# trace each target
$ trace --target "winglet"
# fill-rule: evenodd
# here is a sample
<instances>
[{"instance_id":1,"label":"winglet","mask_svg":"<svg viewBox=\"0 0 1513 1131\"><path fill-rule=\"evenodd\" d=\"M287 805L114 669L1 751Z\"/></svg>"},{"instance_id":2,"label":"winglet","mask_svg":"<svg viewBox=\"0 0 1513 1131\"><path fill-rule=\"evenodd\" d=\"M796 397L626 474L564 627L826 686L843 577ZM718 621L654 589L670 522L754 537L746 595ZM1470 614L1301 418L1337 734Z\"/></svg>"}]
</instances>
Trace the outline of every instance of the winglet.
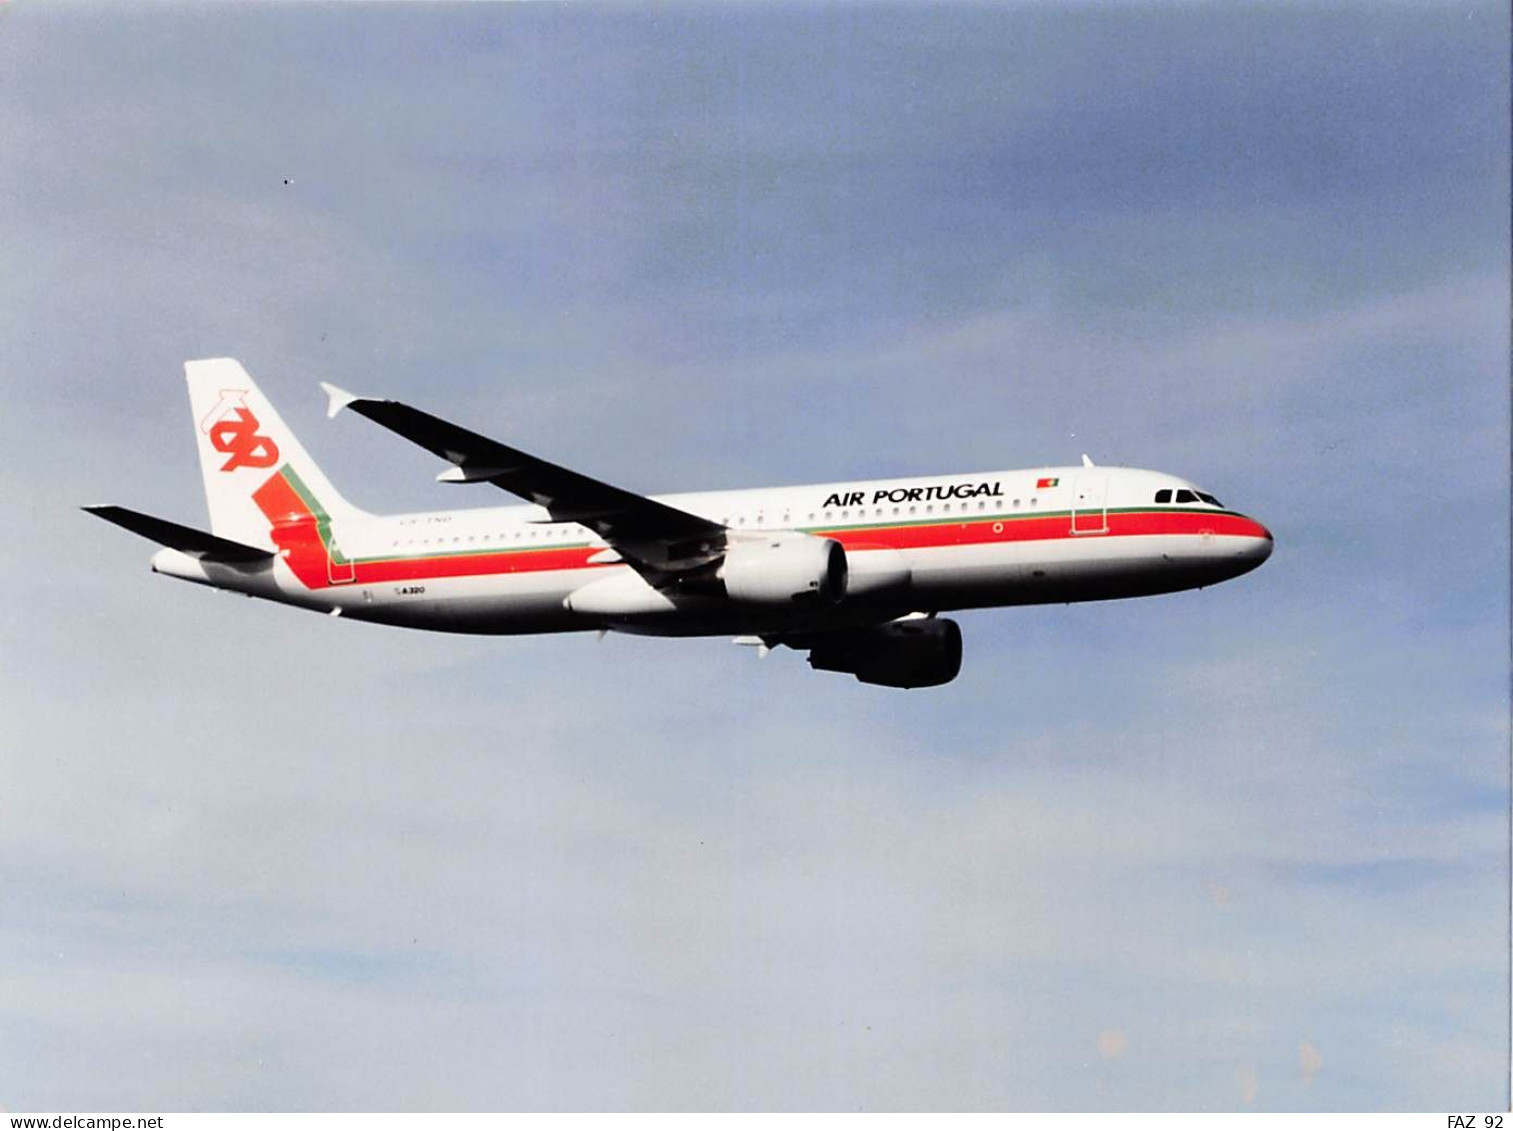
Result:
<instances>
[{"instance_id":1,"label":"winglet","mask_svg":"<svg viewBox=\"0 0 1513 1131\"><path fill-rule=\"evenodd\" d=\"M327 410L327 418L334 418L337 413L352 403L363 398L340 388L332 384L322 381L319 386L327 393L329 399Z\"/></svg>"},{"instance_id":2,"label":"winglet","mask_svg":"<svg viewBox=\"0 0 1513 1131\"><path fill-rule=\"evenodd\" d=\"M1096 467L1094 463L1086 453L1082 453L1082 463L1085 468L1091 468Z\"/></svg>"}]
</instances>

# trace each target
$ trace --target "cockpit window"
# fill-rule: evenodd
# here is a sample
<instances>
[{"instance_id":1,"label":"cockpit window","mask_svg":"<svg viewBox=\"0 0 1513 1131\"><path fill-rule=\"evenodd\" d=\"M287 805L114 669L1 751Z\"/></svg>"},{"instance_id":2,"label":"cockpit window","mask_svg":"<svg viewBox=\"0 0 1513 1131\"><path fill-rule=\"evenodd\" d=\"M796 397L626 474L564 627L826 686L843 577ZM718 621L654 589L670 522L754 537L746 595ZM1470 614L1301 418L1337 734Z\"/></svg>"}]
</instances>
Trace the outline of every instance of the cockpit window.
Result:
<instances>
[{"instance_id":1,"label":"cockpit window","mask_svg":"<svg viewBox=\"0 0 1513 1131\"><path fill-rule=\"evenodd\" d=\"M1197 494L1202 501L1213 506L1222 508L1223 505L1214 495L1199 491Z\"/></svg>"},{"instance_id":2,"label":"cockpit window","mask_svg":"<svg viewBox=\"0 0 1513 1131\"><path fill-rule=\"evenodd\" d=\"M1178 489L1175 496L1175 502L1179 503L1192 503L1198 501L1197 497L1193 491L1186 489Z\"/></svg>"},{"instance_id":3,"label":"cockpit window","mask_svg":"<svg viewBox=\"0 0 1513 1131\"><path fill-rule=\"evenodd\" d=\"M1172 498L1172 489L1162 489L1156 492L1154 501L1159 504L1170 503Z\"/></svg>"}]
</instances>

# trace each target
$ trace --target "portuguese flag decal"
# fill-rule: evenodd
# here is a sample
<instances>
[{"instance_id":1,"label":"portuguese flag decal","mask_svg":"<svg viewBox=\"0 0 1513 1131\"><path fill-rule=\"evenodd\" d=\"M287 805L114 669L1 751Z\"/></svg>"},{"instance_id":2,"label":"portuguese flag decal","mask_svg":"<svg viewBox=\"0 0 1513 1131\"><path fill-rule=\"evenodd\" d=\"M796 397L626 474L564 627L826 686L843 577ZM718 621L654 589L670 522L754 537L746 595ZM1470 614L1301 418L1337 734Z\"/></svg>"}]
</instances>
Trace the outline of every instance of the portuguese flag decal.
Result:
<instances>
[{"instance_id":1,"label":"portuguese flag decal","mask_svg":"<svg viewBox=\"0 0 1513 1131\"><path fill-rule=\"evenodd\" d=\"M1049 488L1056 488L1059 484L1059 478L1039 478L1036 483L1036 489Z\"/></svg>"}]
</instances>

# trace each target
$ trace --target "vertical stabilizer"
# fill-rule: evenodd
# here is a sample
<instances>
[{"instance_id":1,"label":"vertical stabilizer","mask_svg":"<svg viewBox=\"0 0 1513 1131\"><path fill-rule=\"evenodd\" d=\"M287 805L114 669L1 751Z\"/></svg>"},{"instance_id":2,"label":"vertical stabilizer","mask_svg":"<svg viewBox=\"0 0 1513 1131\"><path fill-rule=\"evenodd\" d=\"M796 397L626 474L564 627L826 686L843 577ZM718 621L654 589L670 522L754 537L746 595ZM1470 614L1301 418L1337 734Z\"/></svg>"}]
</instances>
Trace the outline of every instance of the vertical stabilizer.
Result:
<instances>
[{"instance_id":1,"label":"vertical stabilizer","mask_svg":"<svg viewBox=\"0 0 1513 1131\"><path fill-rule=\"evenodd\" d=\"M253 546L274 549L271 518L255 497L268 498L269 492L261 490L273 479L284 478L320 521L341 525L346 518L363 514L345 501L334 489L238 361L231 359L209 359L185 362L186 373L212 530L217 536Z\"/></svg>"}]
</instances>

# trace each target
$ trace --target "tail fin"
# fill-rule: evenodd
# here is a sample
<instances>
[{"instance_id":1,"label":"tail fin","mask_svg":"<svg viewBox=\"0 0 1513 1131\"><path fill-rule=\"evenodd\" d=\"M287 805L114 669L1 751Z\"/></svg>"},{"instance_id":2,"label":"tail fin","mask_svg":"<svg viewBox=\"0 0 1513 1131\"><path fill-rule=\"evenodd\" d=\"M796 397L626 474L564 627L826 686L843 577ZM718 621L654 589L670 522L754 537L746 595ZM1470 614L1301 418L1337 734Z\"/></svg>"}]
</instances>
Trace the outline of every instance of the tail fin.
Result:
<instances>
[{"instance_id":1,"label":"tail fin","mask_svg":"<svg viewBox=\"0 0 1513 1131\"><path fill-rule=\"evenodd\" d=\"M197 435L199 456L213 532L216 536L259 548L274 549L271 526L278 519L267 511L270 497L296 495L323 526L364 515L334 489L237 360L227 359L186 361L185 368ZM276 492L269 488L273 480L282 480Z\"/></svg>"}]
</instances>

